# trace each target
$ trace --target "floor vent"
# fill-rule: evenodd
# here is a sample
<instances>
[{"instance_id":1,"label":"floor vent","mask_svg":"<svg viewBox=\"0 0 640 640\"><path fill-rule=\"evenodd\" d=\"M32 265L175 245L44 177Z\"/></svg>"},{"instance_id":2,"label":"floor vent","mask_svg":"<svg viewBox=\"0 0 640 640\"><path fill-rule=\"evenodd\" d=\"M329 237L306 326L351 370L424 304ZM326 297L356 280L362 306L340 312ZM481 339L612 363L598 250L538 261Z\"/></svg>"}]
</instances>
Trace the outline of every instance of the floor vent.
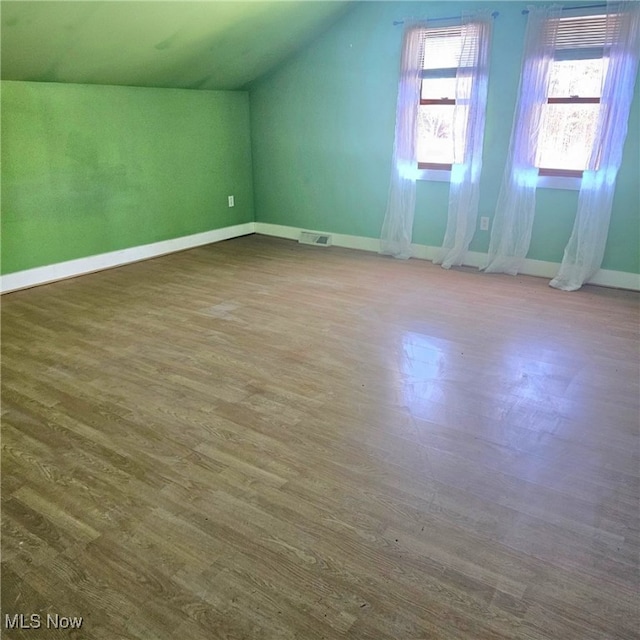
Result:
<instances>
[{"instance_id":1,"label":"floor vent","mask_svg":"<svg viewBox=\"0 0 640 640\"><path fill-rule=\"evenodd\" d=\"M299 239L299 243L306 244L316 245L321 246L331 246L331 235L302 231Z\"/></svg>"}]
</instances>

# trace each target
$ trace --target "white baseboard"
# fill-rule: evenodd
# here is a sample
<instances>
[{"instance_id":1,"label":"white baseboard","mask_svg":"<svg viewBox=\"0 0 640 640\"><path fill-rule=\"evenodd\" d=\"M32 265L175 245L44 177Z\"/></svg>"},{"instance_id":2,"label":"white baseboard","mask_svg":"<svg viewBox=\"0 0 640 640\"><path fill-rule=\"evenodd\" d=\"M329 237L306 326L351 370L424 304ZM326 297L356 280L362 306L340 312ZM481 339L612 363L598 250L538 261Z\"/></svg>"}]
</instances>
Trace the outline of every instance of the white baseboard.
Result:
<instances>
[{"instance_id":1,"label":"white baseboard","mask_svg":"<svg viewBox=\"0 0 640 640\"><path fill-rule=\"evenodd\" d=\"M241 224L149 244L72 260L4 275L0 279L0 294L77 276L131 263L179 251L254 233L254 222Z\"/></svg>"},{"instance_id":2,"label":"white baseboard","mask_svg":"<svg viewBox=\"0 0 640 640\"><path fill-rule=\"evenodd\" d=\"M601 269L589 280L588 284L631 290L636 291L640 291L640 274Z\"/></svg>"},{"instance_id":3,"label":"white baseboard","mask_svg":"<svg viewBox=\"0 0 640 640\"><path fill-rule=\"evenodd\" d=\"M602 286L640 291L640 274L600 269L588 283ZM333 233L327 230L305 229L314 233L331 234L333 246L376 252L380 250L380 239ZM521 274L552 279L557 275L561 263L529 259L525 259ZM297 240L303 229L287 226L255 222L255 232L259 234ZM435 257L438 247L416 244L412 244L413 258L431 260ZM479 268L486 261L487 254L479 252L468 251L464 265Z\"/></svg>"},{"instance_id":4,"label":"white baseboard","mask_svg":"<svg viewBox=\"0 0 640 640\"><path fill-rule=\"evenodd\" d=\"M0 278L0 293L6 293L126 264L254 233L295 240L299 240L301 228L257 222L250 222L219 229L126 249L7 274ZM596 285L640 291L640 274L601 269L589 282ZM303 229L317 233L330 233L334 246L373 252L378 252L380 248L380 239L335 233L325 230ZM526 259L521 274L552 279L558 273L559 263ZM414 244L412 248L414 258L432 260L436 254L437 247ZM486 254L469 251L465 261L466 266L479 267L486 258Z\"/></svg>"}]
</instances>

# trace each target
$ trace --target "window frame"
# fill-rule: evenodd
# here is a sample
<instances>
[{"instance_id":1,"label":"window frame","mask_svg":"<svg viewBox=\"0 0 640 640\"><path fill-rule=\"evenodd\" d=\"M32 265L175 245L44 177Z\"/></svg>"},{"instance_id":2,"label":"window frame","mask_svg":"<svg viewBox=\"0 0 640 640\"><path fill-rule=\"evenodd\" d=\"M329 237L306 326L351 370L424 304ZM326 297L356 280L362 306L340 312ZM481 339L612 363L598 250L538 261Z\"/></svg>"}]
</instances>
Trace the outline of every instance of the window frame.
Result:
<instances>
[{"instance_id":1,"label":"window frame","mask_svg":"<svg viewBox=\"0 0 640 640\"><path fill-rule=\"evenodd\" d=\"M537 167L539 177L574 178L582 179L584 170L578 169L565 169L554 167ZM600 104L601 100L601 96L585 96L571 95L573 96L553 97L547 96L546 104ZM603 59L604 53L599 57L585 57L579 59L587 59L592 60ZM554 61L558 60L557 56ZM570 51L577 51L575 50L567 50Z\"/></svg>"},{"instance_id":2,"label":"window frame","mask_svg":"<svg viewBox=\"0 0 640 640\"><path fill-rule=\"evenodd\" d=\"M578 190L580 188L584 170L565 169L554 167L536 167L538 172L538 187ZM553 63L566 60L602 60L605 55L605 45L581 46L577 42L574 46L561 46L556 48ZM571 95L567 96L547 96L546 104L601 104L601 96L588 96ZM606 14L588 13L570 16L567 20L572 20L607 19ZM589 38L589 32L585 30L580 35L584 38Z\"/></svg>"},{"instance_id":3,"label":"window frame","mask_svg":"<svg viewBox=\"0 0 640 640\"><path fill-rule=\"evenodd\" d=\"M422 97L423 89L423 84L425 80L446 78L456 78L458 67L441 67L434 69L421 69L420 78L420 96L418 104L418 109L422 106L436 105L451 106L455 108L456 102L455 98L444 97L439 99ZM418 170L451 172L453 163L422 162L416 157Z\"/></svg>"},{"instance_id":4,"label":"window frame","mask_svg":"<svg viewBox=\"0 0 640 640\"><path fill-rule=\"evenodd\" d=\"M438 105L455 107L456 103L455 93L452 98L448 97L436 98L422 98L424 80L449 78L456 79L459 69L463 70L469 68L464 66L446 66L428 69L424 69L424 54L429 31L444 33L450 30L452 34L450 37L455 37L457 31L460 38L462 37L462 24L452 24L425 28L423 35L420 76L420 94L416 109L418 114L420 106ZM416 156L416 166L420 178L432 181L450 181L451 172L453 167L453 163L425 162L420 161ZM417 139L417 124L416 126L416 141Z\"/></svg>"}]
</instances>

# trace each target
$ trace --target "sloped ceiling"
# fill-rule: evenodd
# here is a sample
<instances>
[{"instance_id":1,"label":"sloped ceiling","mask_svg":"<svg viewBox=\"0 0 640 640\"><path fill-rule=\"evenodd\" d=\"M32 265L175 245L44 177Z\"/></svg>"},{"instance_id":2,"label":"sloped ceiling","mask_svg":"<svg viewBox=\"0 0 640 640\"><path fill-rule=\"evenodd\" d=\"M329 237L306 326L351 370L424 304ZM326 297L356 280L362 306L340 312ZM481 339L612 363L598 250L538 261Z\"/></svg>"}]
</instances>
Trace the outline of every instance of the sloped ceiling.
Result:
<instances>
[{"instance_id":1,"label":"sloped ceiling","mask_svg":"<svg viewBox=\"0 0 640 640\"><path fill-rule=\"evenodd\" d=\"M1 6L2 44L1 50L2 80L18 80L200 89L238 89L270 70L341 16L351 3L337 0L325 1L199 1L69 1L4 1Z\"/></svg>"}]
</instances>

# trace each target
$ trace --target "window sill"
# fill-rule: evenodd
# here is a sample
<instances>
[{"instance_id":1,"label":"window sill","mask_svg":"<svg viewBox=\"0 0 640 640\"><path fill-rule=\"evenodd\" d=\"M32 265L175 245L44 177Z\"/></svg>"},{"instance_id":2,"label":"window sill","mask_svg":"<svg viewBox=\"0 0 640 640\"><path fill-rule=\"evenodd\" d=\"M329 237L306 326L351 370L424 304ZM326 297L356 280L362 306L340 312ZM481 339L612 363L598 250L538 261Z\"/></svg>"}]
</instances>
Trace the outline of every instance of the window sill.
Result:
<instances>
[{"instance_id":1,"label":"window sill","mask_svg":"<svg viewBox=\"0 0 640 640\"><path fill-rule=\"evenodd\" d=\"M422 181L450 182L451 176L451 170L429 169L419 169L416 178Z\"/></svg>"},{"instance_id":2,"label":"window sill","mask_svg":"<svg viewBox=\"0 0 640 640\"><path fill-rule=\"evenodd\" d=\"M568 190L579 191L581 186L582 179L581 177L549 176L539 175L537 181L537 188Z\"/></svg>"},{"instance_id":3,"label":"window sill","mask_svg":"<svg viewBox=\"0 0 640 640\"><path fill-rule=\"evenodd\" d=\"M582 178L578 177L554 176L538 176L537 181L537 189L552 189L580 191ZM416 179L420 181L451 182L451 171L447 170L422 169L417 172Z\"/></svg>"}]
</instances>

